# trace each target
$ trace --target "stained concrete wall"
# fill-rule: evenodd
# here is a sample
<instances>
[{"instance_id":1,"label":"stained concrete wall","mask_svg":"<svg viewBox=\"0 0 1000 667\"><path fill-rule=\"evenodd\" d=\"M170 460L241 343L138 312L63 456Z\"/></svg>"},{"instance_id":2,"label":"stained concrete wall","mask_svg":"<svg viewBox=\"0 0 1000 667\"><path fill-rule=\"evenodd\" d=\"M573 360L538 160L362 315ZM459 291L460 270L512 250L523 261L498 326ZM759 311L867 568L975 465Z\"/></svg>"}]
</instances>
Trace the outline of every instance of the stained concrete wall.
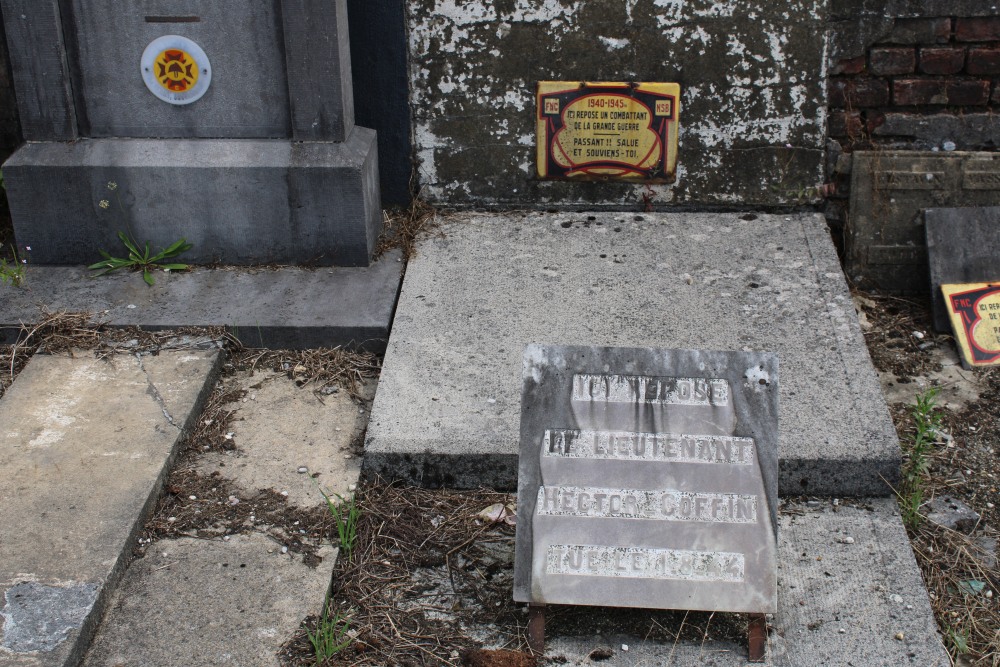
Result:
<instances>
[{"instance_id":1,"label":"stained concrete wall","mask_svg":"<svg viewBox=\"0 0 1000 667\"><path fill-rule=\"evenodd\" d=\"M651 195L655 203L712 206L801 204L822 181L826 122L826 0L409 0L407 6L411 103L418 179L425 199L452 205L526 206L613 206L638 204ZM538 181L535 176L534 89L538 80L678 81L682 86L678 182L673 185L652 186Z\"/></svg>"}]
</instances>

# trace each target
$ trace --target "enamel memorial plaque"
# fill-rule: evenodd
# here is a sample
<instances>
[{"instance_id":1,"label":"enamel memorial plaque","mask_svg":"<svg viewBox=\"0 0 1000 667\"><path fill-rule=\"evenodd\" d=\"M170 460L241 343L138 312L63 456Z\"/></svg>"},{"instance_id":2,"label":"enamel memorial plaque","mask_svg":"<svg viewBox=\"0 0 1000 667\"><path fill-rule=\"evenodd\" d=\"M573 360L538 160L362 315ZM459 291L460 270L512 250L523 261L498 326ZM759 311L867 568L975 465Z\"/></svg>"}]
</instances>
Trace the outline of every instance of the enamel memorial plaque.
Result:
<instances>
[{"instance_id":1,"label":"enamel memorial plaque","mask_svg":"<svg viewBox=\"0 0 1000 667\"><path fill-rule=\"evenodd\" d=\"M777 611L777 525L778 363L774 354L532 345L524 353L514 596L518 602L740 612L763 614Z\"/></svg>"},{"instance_id":2,"label":"enamel memorial plaque","mask_svg":"<svg viewBox=\"0 0 1000 667\"><path fill-rule=\"evenodd\" d=\"M673 183L676 175L680 87L675 83L611 83L542 81L537 85L537 171L539 178L549 180L610 180L655 183Z\"/></svg>"},{"instance_id":3,"label":"enamel memorial plaque","mask_svg":"<svg viewBox=\"0 0 1000 667\"><path fill-rule=\"evenodd\" d=\"M941 287L957 344L962 354L963 363L966 367L979 366L1000 366L1000 282L989 283L958 284L952 285L946 284Z\"/></svg>"}]
</instances>

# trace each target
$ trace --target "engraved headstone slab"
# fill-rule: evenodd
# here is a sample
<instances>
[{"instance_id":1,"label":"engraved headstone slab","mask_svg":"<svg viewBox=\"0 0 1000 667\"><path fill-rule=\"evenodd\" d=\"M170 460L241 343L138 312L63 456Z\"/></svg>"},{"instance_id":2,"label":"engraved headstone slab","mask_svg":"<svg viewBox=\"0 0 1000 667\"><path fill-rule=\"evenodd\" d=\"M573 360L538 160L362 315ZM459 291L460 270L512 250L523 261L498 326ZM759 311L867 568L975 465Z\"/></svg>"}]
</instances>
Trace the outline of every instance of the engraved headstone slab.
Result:
<instances>
[{"instance_id":1,"label":"engraved headstone slab","mask_svg":"<svg viewBox=\"0 0 1000 667\"><path fill-rule=\"evenodd\" d=\"M845 234L846 251L845 270L851 281L863 288L877 288L894 292L921 293L928 283L928 278L923 209L958 206L1000 206L1000 154L989 152L963 152L881 151L857 151L853 153L850 209L851 219Z\"/></svg>"},{"instance_id":2,"label":"engraved headstone slab","mask_svg":"<svg viewBox=\"0 0 1000 667\"><path fill-rule=\"evenodd\" d=\"M778 359L770 353L531 345L524 351L514 598L519 602L764 613L777 611L777 534Z\"/></svg>"},{"instance_id":3,"label":"engraved headstone slab","mask_svg":"<svg viewBox=\"0 0 1000 667\"><path fill-rule=\"evenodd\" d=\"M928 253L934 321L936 331L950 331L949 313L941 290L943 284L970 283L1000 281L1000 207L929 209L925 211L926 241Z\"/></svg>"}]
</instances>

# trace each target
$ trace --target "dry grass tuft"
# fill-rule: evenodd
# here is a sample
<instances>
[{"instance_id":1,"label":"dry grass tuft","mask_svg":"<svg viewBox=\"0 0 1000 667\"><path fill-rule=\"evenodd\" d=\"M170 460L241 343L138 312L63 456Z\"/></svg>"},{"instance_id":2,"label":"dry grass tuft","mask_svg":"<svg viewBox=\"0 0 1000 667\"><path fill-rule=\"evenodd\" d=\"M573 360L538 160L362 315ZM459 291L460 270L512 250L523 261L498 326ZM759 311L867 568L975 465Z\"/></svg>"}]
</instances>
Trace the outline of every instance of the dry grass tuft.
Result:
<instances>
[{"instance_id":1,"label":"dry grass tuft","mask_svg":"<svg viewBox=\"0 0 1000 667\"><path fill-rule=\"evenodd\" d=\"M0 363L2 367L0 374L0 397L4 393L34 353L40 351L52 353L68 352L74 349L95 347L100 340L100 324L95 322L91 314L83 312L51 312L42 309L39 321L32 325L23 325L15 344L0 346Z\"/></svg>"},{"instance_id":2,"label":"dry grass tuft","mask_svg":"<svg viewBox=\"0 0 1000 667\"><path fill-rule=\"evenodd\" d=\"M464 631L457 619L508 625L526 617L518 613L510 596L510 584L490 585L495 578L507 576L494 556L496 551L513 553L514 527L479 519L479 513L494 503L512 503L512 495L490 491L440 491L377 483L360 487L355 498L362 511L356 544L349 559L338 559L334 575L332 598L335 611L350 619L354 639L353 644L325 664L382 667L389 665L459 665L461 652L478 646ZM299 666L315 664L303 629L282 649L283 664ZM514 648L523 643L523 636L510 638ZM475 606L462 604L472 598Z\"/></svg>"},{"instance_id":3,"label":"dry grass tuft","mask_svg":"<svg viewBox=\"0 0 1000 667\"><path fill-rule=\"evenodd\" d=\"M163 350L227 344L238 345L226 332L223 327L203 328L183 328L166 331L147 331L134 327L109 328L98 316L88 312L49 311L43 308L36 322L22 325L14 344L0 346L0 397L35 353L72 354L90 350L99 357L120 353L154 353Z\"/></svg>"},{"instance_id":4,"label":"dry grass tuft","mask_svg":"<svg viewBox=\"0 0 1000 667\"><path fill-rule=\"evenodd\" d=\"M996 557L988 554L967 535L925 521L916 529L910 532L912 546L929 592L930 599L946 646L957 664L996 667L1000 664L1000 611L996 592L1000 583L1000 572L993 561Z\"/></svg>"},{"instance_id":5,"label":"dry grass tuft","mask_svg":"<svg viewBox=\"0 0 1000 667\"><path fill-rule=\"evenodd\" d=\"M322 400L322 394L332 393L337 388L346 390L352 398L359 401L363 399L362 390L365 381L378 377L381 365L379 357L371 353L350 351L339 348L319 348L307 350L281 350L237 349L232 351L232 363L235 368L252 371L265 368L278 372L284 373L300 387L312 385L315 395Z\"/></svg>"},{"instance_id":6,"label":"dry grass tuft","mask_svg":"<svg viewBox=\"0 0 1000 667\"><path fill-rule=\"evenodd\" d=\"M376 257L382 256L385 252L397 248L402 248L405 262L414 256L416 242L420 236L436 230L439 224L436 209L429 204L417 197L414 198L408 208L384 212L384 230L376 248Z\"/></svg>"}]
</instances>

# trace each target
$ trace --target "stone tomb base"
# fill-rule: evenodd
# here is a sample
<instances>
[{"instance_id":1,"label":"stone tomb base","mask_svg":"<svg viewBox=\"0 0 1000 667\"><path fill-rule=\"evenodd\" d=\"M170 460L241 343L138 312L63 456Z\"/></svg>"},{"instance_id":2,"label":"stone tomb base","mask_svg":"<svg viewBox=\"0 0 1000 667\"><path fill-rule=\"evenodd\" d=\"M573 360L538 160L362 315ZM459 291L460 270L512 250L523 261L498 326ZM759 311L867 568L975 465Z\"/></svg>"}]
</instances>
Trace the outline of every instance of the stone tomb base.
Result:
<instances>
[{"instance_id":1,"label":"stone tomb base","mask_svg":"<svg viewBox=\"0 0 1000 667\"><path fill-rule=\"evenodd\" d=\"M249 139L198 139L194 140L102 139L60 143L27 143L3 165L3 173L18 245L30 247L29 262L41 264L88 264L99 260L101 249L119 257L126 252L116 234L123 230L139 243L150 242L156 252L183 238L194 245L179 261L195 263L258 264L262 263L367 266L381 228L376 139L374 130L355 128L344 143Z\"/></svg>"}]
</instances>

